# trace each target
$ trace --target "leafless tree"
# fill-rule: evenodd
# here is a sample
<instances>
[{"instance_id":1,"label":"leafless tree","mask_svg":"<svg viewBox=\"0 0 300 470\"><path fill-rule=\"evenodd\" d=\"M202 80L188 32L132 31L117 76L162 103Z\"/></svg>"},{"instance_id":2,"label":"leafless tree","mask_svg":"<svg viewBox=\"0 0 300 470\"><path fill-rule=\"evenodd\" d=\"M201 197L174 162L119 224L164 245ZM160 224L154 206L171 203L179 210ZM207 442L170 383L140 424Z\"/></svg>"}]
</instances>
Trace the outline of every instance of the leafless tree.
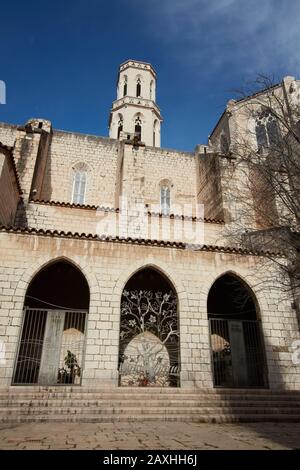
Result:
<instances>
[{"instance_id":1,"label":"leafless tree","mask_svg":"<svg viewBox=\"0 0 300 470\"><path fill-rule=\"evenodd\" d=\"M281 288L290 292L291 288L299 302L300 276L300 261L299 256L300 236L300 107L299 90L294 89L295 85L291 80L288 91L281 84L275 85L269 77L258 76L253 89L238 93L238 98L231 103L238 112L237 126L231 134L230 148L227 155L233 159L233 171L238 173L238 183L234 188L238 208L234 220L228 224L227 235L231 240L251 250L263 251L267 266L270 261L279 267Z\"/></svg>"}]
</instances>

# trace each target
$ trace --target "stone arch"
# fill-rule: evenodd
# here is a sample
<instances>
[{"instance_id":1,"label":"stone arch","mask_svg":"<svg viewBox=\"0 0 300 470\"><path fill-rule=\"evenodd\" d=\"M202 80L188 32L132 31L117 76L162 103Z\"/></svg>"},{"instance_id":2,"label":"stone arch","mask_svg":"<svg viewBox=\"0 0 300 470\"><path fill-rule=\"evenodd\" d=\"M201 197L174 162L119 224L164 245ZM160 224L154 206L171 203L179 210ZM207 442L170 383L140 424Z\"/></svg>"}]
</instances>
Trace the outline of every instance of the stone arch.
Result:
<instances>
[{"instance_id":1,"label":"stone arch","mask_svg":"<svg viewBox=\"0 0 300 470\"><path fill-rule=\"evenodd\" d=\"M159 138L159 123L158 119L154 119L153 124L153 147L154 147L158 146Z\"/></svg>"},{"instance_id":2,"label":"stone arch","mask_svg":"<svg viewBox=\"0 0 300 470\"><path fill-rule=\"evenodd\" d=\"M255 294L247 282L234 272L226 271L216 277L208 292L207 301L207 313L210 326L210 342L213 378L215 387L267 387L267 372L265 346L261 326L259 307Z\"/></svg>"},{"instance_id":3,"label":"stone arch","mask_svg":"<svg viewBox=\"0 0 300 470\"><path fill-rule=\"evenodd\" d=\"M130 266L126 268L118 279L115 285L113 293L113 298L120 298L123 291L127 283L132 276L139 271L146 268L152 268L163 274L173 287L176 291L178 299L178 310L180 311L188 308L188 299L186 290L183 285L178 275L173 272L171 275L171 270L170 266L166 263L160 260L159 263L151 256L149 256L146 262L137 261L133 262Z\"/></svg>"},{"instance_id":4,"label":"stone arch","mask_svg":"<svg viewBox=\"0 0 300 470\"><path fill-rule=\"evenodd\" d=\"M65 261L69 263L74 265L83 275L86 279L88 283L90 291L90 300L98 291L98 282L93 272L89 266L82 266L73 258L68 256L62 255L63 256L51 257L45 257L37 261L30 265L22 275L22 279L18 283L15 292L15 296L22 298L23 303L24 302L26 291L30 283L38 273L48 265L57 262L61 261Z\"/></svg>"},{"instance_id":5,"label":"stone arch","mask_svg":"<svg viewBox=\"0 0 300 470\"><path fill-rule=\"evenodd\" d=\"M58 257L45 262L32 272L27 283L22 285L24 292L24 309L22 327L18 350L15 360L15 368L13 376L13 384L27 383L43 385L54 385L58 383L69 384L78 384L81 380L84 361L85 340L87 329L87 316L89 309L91 292L88 281L80 268L72 261L65 257Z\"/></svg>"},{"instance_id":6,"label":"stone arch","mask_svg":"<svg viewBox=\"0 0 300 470\"><path fill-rule=\"evenodd\" d=\"M117 135L118 140L120 137L121 132L124 130L124 120L123 115L122 113L118 113L116 117Z\"/></svg>"},{"instance_id":7,"label":"stone arch","mask_svg":"<svg viewBox=\"0 0 300 470\"><path fill-rule=\"evenodd\" d=\"M135 113L133 117L133 121L134 133L137 138L138 136L138 140L142 140L143 136L143 130L145 122L145 120L144 115L140 112L136 113Z\"/></svg>"},{"instance_id":8,"label":"stone arch","mask_svg":"<svg viewBox=\"0 0 300 470\"><path fill-rule=\"evenodd\" d=\"M161 337L161 341L166 341L166 345L170 353L170 371L165 372L164 378L157 376L155 380L156 385L163 386L163 382L166 385L177 386L179 382L180 356L180 317L179 313L182 303L183 289L176 290L176 286L169 275L159 266L153 263L147 263L142 265L136 266L120 281L118 287L121 310L119 313L120 319L120 341L119 345L120 357L119 369L120 373L120 385L126 385L122 378L122 366L124 359L124 350L129 342L133 340L136 335L144 332L144 336L148 332L153 333L159 338L162 331L157 314L160 303L164 299L164 295L167 294L167 303L163 305L166 310L166 315L171 314L170 318L171 322ZM131 311L130 309L124 318L124 305L130 305L127 301L134 292L141 293L143 291L141 305L144 303L144 291L146 300L148 292L151 296L149 301L153 309L145 319L145 330L140 328L140 324L136 325L132 331L128 331L131 319ZM149 346L148 338L143 336L145 345ZM129 335L127 339L122 336L124 333ZM128 375L124 381L128 381ZM160 300L156 297L158 294ZM138 380L136 376L134 381Z\"/></svg>"},{"instance_id":9,"label":"stone arch","mask_svg":"<svg viewBox=\"0 0 300 470\"><path fill-rule=\"evenodd\" d=\"M20 343L24 334L22 332L25 324L26 314L29 310L24 310L26 294L31 284L47 267L60 263L65 263L74 267L85 281L89 292L89 303L86 312L93 313L95 309L91 305L99 293L98 283L91 269L87 266L82 267L76 260L66 256L59 256L52 258L44 257L30 266L25 272L18 284L16 290L16 295L22 306L19 311L20 323ZM84 356L86 336L88 329L88 321L89 315L84 317L85 314L69 310L69 313L65 313L64 322L61 340L61 354L59 358L60 366L63 366L65 353L62 355L63 347L67 347L66 344L70 344L71 339L73 338L73 348L75 339L77 337L77 347L80 337L81 345L80 355L77 350L72 351L79 355L81 372L84 365ZM19 349L15 352L13 381L15 381ZM46 385L45 378L40 380ZM80 381L79 376L76 379L77 383ZM64 335L66 329L67 331L68 335ZM60 309L54 309L57 311Z\"/></svg>"},{"instance_id":10,"label":"stone arch","mask_svg":"<svg viewBox=\"0 0 300 470\"><path fill-rule=\"evenodd\" d=\"M255 300L256 305L257 309L257 315L259 320L261 320L263 311L268 308L268 306L264 294L257 289L254 280L249 276L249 272L239 271L230 268L226 269L222 268L217 271L208 275L206 279L206 283L202 285L203 289L202 292L206 300L210 290L214 283L221 277L226 274L231 275L235 277L240 280L245 285L249 288Z\"/></svg>"}]
</instances>

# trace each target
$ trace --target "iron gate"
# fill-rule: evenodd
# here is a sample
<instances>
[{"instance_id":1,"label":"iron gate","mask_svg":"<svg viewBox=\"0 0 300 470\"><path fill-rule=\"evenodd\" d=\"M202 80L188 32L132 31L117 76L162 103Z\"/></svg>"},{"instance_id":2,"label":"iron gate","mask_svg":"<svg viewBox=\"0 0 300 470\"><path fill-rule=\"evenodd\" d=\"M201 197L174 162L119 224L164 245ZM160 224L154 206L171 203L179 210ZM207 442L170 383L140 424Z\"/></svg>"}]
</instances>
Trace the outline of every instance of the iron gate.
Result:
<instances>
[{"instance_id":1,"label":"iron gate","mask_svg":"<svg viewBox=\"0 0 300 470\"><path fill-rule=\"evenodd\" d=\"M22 331L21 332L13 380L13 385L22 384L37 384L41 385L72 384L81 384L81 380L84 356L87 311L77 310L51 310L25 307L24 311Z\"/></svg>"},{"instance_id":2,"label":"iron gate","mask_svg":"<svg viewBox=\"0 0 300 470\"><path fill-rule=\"evenodd\" d=\"M260 322L255 320L240 320L215 318L209 320L210 328L211 356L213 371L214 385L217 387L266 387L267 383L266 360Z\"/></svg>"},{"instance_id":3,"label":"iron gate","mask_svg":"<svg viewBox=\"0 0 300 470\"><path fill-rule=\"evenodd\" d=\"M177 313L177 298L173 292L165 293L161 291L139 290L124 290L121 303L120 347L119 354L119 386L179 386L180 369L179 354L179 333Z\"/></svg>"}]
</instances>

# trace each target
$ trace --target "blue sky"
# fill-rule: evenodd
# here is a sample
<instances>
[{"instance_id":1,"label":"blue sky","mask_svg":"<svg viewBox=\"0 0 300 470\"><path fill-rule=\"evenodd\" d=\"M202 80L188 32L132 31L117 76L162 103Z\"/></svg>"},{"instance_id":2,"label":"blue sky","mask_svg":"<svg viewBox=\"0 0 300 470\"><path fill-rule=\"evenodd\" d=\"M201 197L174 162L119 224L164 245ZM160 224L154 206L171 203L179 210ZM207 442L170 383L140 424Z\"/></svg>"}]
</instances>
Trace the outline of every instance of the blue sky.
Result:
<instances>
[{"instance_id":1,"label":"blue sky","mask_svg":"<svg viewBox=\"0 0 300 470\"><path fill-rule=\"evenodd\" d=\"M107 0L15 1L1 3L0 79L6 82L6 105L0 105L0 121L20 124L32 117L43 117L52 121L54 128L106 136L110 106L116 95L116 81L118 65L129 58L151 62L158 73L157 101L164 117L161 146L191 151L197 143L206 143L207 138L229 98L235 96L234 90L240 89L260 72L272 76L276 82L284 75L300 76L300 0L115 0Z\"/></svg>"}]
</instances>

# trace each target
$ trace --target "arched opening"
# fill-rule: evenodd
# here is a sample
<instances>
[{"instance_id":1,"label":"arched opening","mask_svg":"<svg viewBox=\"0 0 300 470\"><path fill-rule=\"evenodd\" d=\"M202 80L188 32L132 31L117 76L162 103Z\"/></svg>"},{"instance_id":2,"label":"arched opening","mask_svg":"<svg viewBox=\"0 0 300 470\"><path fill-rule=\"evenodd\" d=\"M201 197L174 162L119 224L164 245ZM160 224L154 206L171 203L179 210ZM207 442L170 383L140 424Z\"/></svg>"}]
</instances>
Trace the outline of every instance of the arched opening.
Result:
<instances>
[{"instance_id":1,"label":"arched opening","mask_svg":"<svg viewBox=\"0 0 300 470\"><path fill-rule=\"evenodd\" d=\"M144 268L136 273L129 279L123 291L121 301L120 342L119 349L119 385L124 386L179 386L180 357L178 306L177 295L174 288L166 277L153 268Z\"/></svg>"},{"instance_id":2,"label":"arched opening","mask_svg":"<svg viewBox=\"0 0 300 470\"><path fill-rule=\"evenodd\" d=\"M170 215L171 209L171 185L169 181L167 180L162 180L160 183L160 203L161 213L164 215Z\"/></svg>"},{"instance_id":3,"label":"arched opening","mask_svg":"<svg viewBox=\"0 0 300 470\"><path fill-rule=\"evenodd\" d=\"M151 80L150 85L150 100L154 100L153 93L153 84L154 84L153 80Z\"/></svg>"},{"instance_id":4,"label":"arched opening","mask_svg":"<svg viewBox=\"0 0 300 470\"><path fill-rule=\"evenodd\" d=\"M124 76L123 89L123 96L124 98L127 94L127 76Z\"/></svg>"},{"instance_id":5,"label":"arched opening","mask_svg":"<svg viewBox=\"0 0 300 470\"><path fill-rule=\"evenodd\" d=\"M25 298L23 324L18 351L13 382L15 384L40 384L44 385L67 384L81 384L87 314L89 307L89 288L86 280L82 273L72 264L66 261L57 261L46 266L32 280L27 290Z\"/></svg>"},{"instance_id":6,"label":"arched opening","mask_svg":"<svg viewBox=\"0 0 300 470\"><path fill-rule=\"evenodd\" d=\"M157 145L158 141L158 122L159 121L155 120L153 126L153 147L155 147Z\"/></svg>"},{"instance_id":7,"label":"arched opening","mask_svg":"<svg viewBox=\"0 0 300 470\"><path fill-rule=\"evenodd\" d=\"M118 133L117 137L119 140L120 136L120 135L123 130L123 117L120 113L119 115L118 126Z\"/></svg>"},{"instance_id":8,"label":"arched opening","mask_svg":"<svg viewBox=\"0 0 300 470\"><path fill-rule=\"evenodd\" d=\"M142 135L142 123L140 115L138 115L135 120L135 129L134 127L135 136L139 139L137 140L141 141Z\"/></svg>"},{"instance_id":9,"label":"arched opening","mask_svg":"<svg viewBox=\"0 0 300 470\"><path fill-rule=\"evenodd\" d=\"M218 387L267 387L267 372L264 345L260 321L257 314L257 304L253 293L247 285L235 275L228 273L223 275L215 281L209 292L207 305L210 328L210 338L214 385Z\"/></svg>"},{"instance_id":10,"label":"arched opening","mask_svg":"<svg viewBox=\"0 0 300 470\"><path fill-rule=\"evenodd\" d=\"M136 84L136 97L141 97L141 80L142 79L138 78Z\"/></svg>"}]
</instances>

